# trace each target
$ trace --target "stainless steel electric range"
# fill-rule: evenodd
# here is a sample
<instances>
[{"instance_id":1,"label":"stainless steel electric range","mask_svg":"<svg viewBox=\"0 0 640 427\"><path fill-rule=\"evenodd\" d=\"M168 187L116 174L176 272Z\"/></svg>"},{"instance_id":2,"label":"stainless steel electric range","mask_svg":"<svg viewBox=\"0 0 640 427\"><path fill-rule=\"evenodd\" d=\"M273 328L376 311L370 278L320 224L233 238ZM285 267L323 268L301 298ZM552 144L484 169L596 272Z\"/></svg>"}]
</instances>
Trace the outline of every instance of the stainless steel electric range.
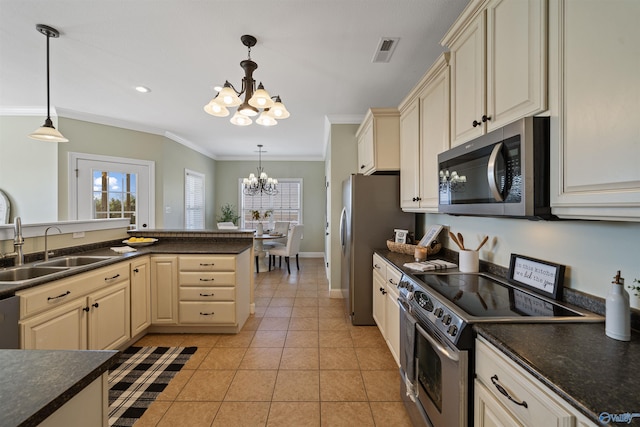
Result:
<instances>
[{"instance_id":1,"label":"stainless steel electric range","mask_svg":"<svg viewBox=\"0 0 640 427\"><path fill-rule=\"evenodd\" d=\"M603 321L602 317L581 309L550 299L514 285L498 277L484 273L431 272L427 273L404 274L398 286L401 311L401 357L402 397L415 426L471 426L472 408L473 349L474 337L471 325L482 322L519 322L526 323L549 322L572 322Z\"/></svg>"}]
</instances>

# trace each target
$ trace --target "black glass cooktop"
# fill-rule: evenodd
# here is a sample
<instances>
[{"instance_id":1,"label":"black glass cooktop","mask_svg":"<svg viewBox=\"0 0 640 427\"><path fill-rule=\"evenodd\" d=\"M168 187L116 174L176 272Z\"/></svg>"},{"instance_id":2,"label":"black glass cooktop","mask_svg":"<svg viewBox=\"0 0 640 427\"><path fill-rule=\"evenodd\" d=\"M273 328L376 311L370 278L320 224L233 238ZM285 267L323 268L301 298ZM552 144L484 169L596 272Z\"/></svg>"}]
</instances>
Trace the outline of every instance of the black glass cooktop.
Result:
<instances>
[{"instance_id":1,"label":"black glass cooktop","mask_svg":"<svg viewBox=\"0 0 640 427\"><path fill-rule=\"evenodd\" d=\"M444 274L423 273L425 274L413 274L430 288L453 303L468 314L475 317L488 317L495 318L528 316L537 317L564 317L581 316L581 314L565 308L559 305L505 284L486 276L479 274L466 274L462 273Z\"/></svg>"}]
</instances>

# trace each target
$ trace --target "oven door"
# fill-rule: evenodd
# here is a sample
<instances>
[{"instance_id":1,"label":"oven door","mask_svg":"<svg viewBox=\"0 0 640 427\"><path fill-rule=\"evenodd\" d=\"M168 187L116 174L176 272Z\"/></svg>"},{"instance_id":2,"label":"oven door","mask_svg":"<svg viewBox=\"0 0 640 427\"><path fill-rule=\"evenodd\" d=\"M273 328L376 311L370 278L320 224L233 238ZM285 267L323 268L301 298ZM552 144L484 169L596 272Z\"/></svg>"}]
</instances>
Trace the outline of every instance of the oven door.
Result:
<instances>
[{"instance_id":1,"label":"oven door","mask_svg":"<svg viewBox=\"0 0 640 427\"><path fill-rule=\"evenodd\" d=\"M468 352L459 350L439 337L438 333L428 327L423 328L420 324L416 324L415 349L416 366L415 370L417 398L430 421L435 427L466 426L468 419Z\"/></svg>"}]
</instances>

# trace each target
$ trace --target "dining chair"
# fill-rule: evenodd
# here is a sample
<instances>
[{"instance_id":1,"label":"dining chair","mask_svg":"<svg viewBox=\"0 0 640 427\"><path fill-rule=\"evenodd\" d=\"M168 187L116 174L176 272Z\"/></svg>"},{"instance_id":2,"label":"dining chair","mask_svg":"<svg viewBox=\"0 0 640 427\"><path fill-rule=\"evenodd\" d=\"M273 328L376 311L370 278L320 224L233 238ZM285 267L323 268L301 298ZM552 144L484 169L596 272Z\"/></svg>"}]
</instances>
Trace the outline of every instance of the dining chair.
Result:
<instances>
[{"instance_id":1,"label":"dining chair","mask_svg":"<svg viewBox=\"0 0 640 427\"><path fill-rule=\"evenodd\" d=\"M284 246L287 242L290 224L290 221L275 221L273 233L282 235L283 237L278 239L274 239L264 243L264 246L267 250L276 247L280 245Z\"/></svg>"},{"instance_id":2,"label":"dining chair","mask_svg":"<svg viewBox=\"0 0 640 427\"><path fill-rule=\"evenodd\" d=\"M279 267L281 267L282 262L282 258L284 255L289 275L290 273L290 257L295 255L297 268L299 271L299 249L304 227L303 225L296 225L289 233L286 245L276 246L269 250L269 270L271 270L271 261L273 256L273 263L275 268L275 256L279 256Z\"/></svg>"}]
</instances>

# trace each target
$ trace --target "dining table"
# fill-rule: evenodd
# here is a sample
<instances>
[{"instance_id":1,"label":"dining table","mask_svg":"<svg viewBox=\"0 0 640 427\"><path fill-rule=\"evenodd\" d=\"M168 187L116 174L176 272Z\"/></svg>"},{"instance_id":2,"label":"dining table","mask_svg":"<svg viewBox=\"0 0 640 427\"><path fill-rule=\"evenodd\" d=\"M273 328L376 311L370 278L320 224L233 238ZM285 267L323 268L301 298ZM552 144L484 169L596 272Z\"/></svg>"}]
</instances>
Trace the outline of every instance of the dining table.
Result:
<instances>
[{"instance_id":1,"label":"dining table","mask_svg":"<svg viewBox=\"0 0 640 427\"><path fill-rule=\"evenodd\" d=\"M265 260L266 256L266 252L264 246L264 242L270 240L282 239L284 235L280 234L271 234L267 233L259 234L255 233L254 236L254 251L257 258L256 271L257 273L264 272L268 272L268 266Z\"/></svg>"}]
</instances>

